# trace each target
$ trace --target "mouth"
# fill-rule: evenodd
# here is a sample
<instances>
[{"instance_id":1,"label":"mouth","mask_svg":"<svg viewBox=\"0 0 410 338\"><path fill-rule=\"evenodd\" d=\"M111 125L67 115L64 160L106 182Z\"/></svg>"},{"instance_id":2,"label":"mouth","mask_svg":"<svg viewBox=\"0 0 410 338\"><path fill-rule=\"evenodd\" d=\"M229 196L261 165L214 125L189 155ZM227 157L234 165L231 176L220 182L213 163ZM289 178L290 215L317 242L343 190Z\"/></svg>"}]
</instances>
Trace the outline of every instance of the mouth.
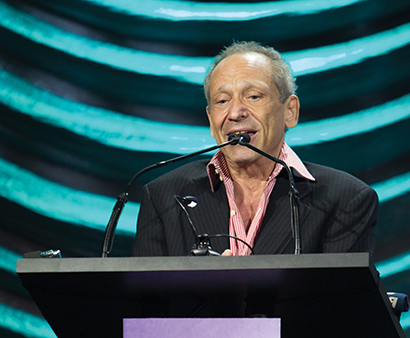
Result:
<instances>
[{"instance_id":1,"label":"mouth","mask_svg":"<svg viewBox=\"0 0 410 338\"><path fill-rule=\"evenodd\" d=\"M245 133L247 133L251 138L251 139L256 135L257 131L251 130L235 130L237 131L233 131L229 133L228 132L227 138L230 134L234 134L239 135Z\"/></svg>"}]
</instances>

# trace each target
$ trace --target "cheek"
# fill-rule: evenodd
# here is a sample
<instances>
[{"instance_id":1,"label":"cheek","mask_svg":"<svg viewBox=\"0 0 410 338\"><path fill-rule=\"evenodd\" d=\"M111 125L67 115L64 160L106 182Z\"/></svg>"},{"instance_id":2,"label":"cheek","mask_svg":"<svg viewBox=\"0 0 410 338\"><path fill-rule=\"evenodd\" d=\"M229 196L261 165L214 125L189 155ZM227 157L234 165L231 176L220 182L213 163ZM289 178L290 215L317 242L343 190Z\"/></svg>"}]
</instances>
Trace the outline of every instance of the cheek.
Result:
<instances>
[{"instance_id":1,"label":"cheek","mask_svg":"<svg viewBox=\"0 0 410 338\"><path fill-rule=\"evenodd\" d=\"M213 122L212 121L211 119L210 124L210 128L211 136L214 138L216 138L216 129Z\"/></svg>"},{"instance_id":2,"label":"cheek","mask_svg":"<svg viewBox=\"0 0 410 338\"><path fill-rule=\"evenodd\" d=\"M271 135L269 136L274 137L279 133L280 135L285 129L285 121L283 115L276 113L275 116L272 112L269 116L265 116L265 119L261 120L260 120L263 127L266 131L267 135Z\"/></svg>"},{"instance_id":3,"label":"cheek","mask_svg":"<svg viewBox=\"0 0 410 338\"><path fill-rule=\"evenodd\" d=\"M220 129L220 124L218 120L215 116L215 114L211 115L212 114L208 114L209 123L210 127L211 136L214 138L216 138Z\"/></svg>"},{"instance_id":4,"label":"cheek","mask_svg":"<svg viewBox=\"0 0 410 338\"><path fill-rule=\"evenodd\" d=\"M211 126L212 124L213 126L213 128L216 129L222 126L224 122L224 113L222 110L214 109L212 110L212 114L208 114L208 118Z\"/></svg>"},{"instance_id":5,"label":"cheek","mask_svg":"<svg viewBox=\"0 0 410 338\"><path fill-rule=\"evenodd\" d=\"M212 118L208 112L208 117L210 128L211 136L214 137L215 137L214 130L213 122Z\"/></svg>"},{"instance_id":6,"label":"cheek","mask_svg":"<svg viewBox=\"0 0 410 338\"><path fill-rule=\"evenodd\" d=\"M265 109L262 114L259 114L258 120L265 126L268 128L275 128L273 127L277 124L279 116L277 110L276 112L274 107L273 107L269 109Z\"/></svg>"}]
</instances>

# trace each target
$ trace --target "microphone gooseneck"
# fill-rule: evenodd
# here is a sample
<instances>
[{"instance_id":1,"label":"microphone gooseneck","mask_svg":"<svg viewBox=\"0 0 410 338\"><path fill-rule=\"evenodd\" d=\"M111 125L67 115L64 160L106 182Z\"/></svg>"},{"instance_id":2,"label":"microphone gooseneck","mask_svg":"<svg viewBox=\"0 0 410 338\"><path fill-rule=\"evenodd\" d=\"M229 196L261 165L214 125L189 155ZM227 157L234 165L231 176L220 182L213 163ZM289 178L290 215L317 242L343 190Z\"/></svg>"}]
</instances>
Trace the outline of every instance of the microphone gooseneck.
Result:
<instances>
[{"instance_id":1,"label":"microphone gooseneck","mask_svg":"<svg viewBox=\"0 0 410 338\"><path fill-rule=\"evenodd\" d=\"M174 195L174 198L179 205L183 210L186 215L188 220L195 235L198 238L199 235L196 228L193 223L189 213L184 205L194 208L197 204L196 198L192 196L188 196L182 197L178 195ZM189 203L186 202L189 201Z\"/></svg>"},{"instance_id":2,"label":"microphone gooseneck","mask_svg":"<svg viewBox=\"0 0 410 338\"><path fill-rule=\"evenodd\" d=\"M174 198L182 209L186 215L195 236L195 241L191 250L188 256L220 256L220 254L212 249L210 242L210 238L226 237L233 238L236 240L240 241L249 247L253 255L253 248L245 241L235 236L227 234L219 234L213 235L203 234L199 234L196 228L193 223L189 213L185 207L195 208L198 204L197 199L193 196L188 196L182 197L178 195L174 195Z\"/></svg>"},{"instance_id":3,"label":"microphone gooseneck","mask_svg":"<svg viewBox=\"0 0 410 338\"><path fill-rule=\"evenodd\" d=\"M298 254L302 253L302 248L300 230L300 207L299 192L296 188L294 178L292 172L287 164L283 161L255 147L249 143L251 139L248 133L242 133L240 134L235 134L239 139L238 144L247 147L252 150L273 161L283 166L288 174L290 187L289 193L291 212L291 225L294 241L294 253Z\"/></svg>"},{"instance_id":4,"label":"microphone gooseneck","mask_svg":"<svg viewBox=\"0 0 410 338\"><path fill-rule=\"evenodd\" d=\"M129 192L130 189L135 180L143 174L154 169L186 159L195 156L218 149L231 144L238 144L240 137L236 137L232 139L228 139L228 141L221 144L210 147L199 151L184 155L173 158L169 160L159 162L143 169L136 173L129 182L122 193L118 195L116 203L114 207L105 231L103 242L102 251L102 258L108 257L112 249L114 238L115 230L123 209L128 200Z\"/></svg>"},{"instance_id":5,"label":"microphone gooseneck","mask_svg":"<svg viewBox=\"0 0 410 338\"><path fill-rule=\"evenodd\" d=\"M195 242L188 256L220 256L220 254L212 250L210 243L208 234L198 234L197 230L193 223L189 213L186 208L186 206L192 208L196 207L197 203L196 198L192 196L188 196L182 197L178 195L174 195L174 198L185 213L193 231L195 236Z\"/></svg>"}]
</instances>

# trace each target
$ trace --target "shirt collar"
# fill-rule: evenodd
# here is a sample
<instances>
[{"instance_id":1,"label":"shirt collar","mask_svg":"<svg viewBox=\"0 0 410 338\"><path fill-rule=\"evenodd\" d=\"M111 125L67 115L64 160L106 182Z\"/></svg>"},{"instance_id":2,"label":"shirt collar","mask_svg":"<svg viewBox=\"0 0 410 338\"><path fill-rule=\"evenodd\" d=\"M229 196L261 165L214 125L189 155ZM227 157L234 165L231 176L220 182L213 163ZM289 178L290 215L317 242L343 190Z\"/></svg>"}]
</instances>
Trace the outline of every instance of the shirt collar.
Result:
<instances>
[{"instance_id":1,"label":"shirt collar","mask_svg":"<svg viewBox=\"0 0 410 338\"><path fill-rule=\"evenodd\" d=\"M223 175L226 178L231 179L228 167L224 155L220 149L213 157L207 166L207 171L213 193L216 189L218 184L223 180ZM315 179L311 173L307 169L303 163L294 151L284 141L282 148L279 158L285 162L289 167L294 169L303 177L311 181L315 181Z\"/></svg>"},{"instance_id":2,"label":"shirt collar","mask_svg":"<svg viewBox=\"0 0 410 338\"><path fill-rule=\"evenodd\" d=\"M315 181L315 179L311 173L308 170L301 160L293 150L288 146L286 142L283 143L282 151L285 155L285 159L284 160L287 165L291 168L295 169L301 176L311 181Z\"/></svg>"}]
</instances>

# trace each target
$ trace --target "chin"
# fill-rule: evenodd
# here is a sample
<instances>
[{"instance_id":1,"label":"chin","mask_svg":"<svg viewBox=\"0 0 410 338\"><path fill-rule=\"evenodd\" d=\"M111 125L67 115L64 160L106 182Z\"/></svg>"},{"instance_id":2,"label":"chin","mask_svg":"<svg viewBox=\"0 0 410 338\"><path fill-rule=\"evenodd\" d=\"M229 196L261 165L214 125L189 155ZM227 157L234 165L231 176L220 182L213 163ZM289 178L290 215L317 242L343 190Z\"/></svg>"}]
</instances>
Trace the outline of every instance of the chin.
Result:
<instances>
[{"instance_id":1,"label":"chin","mask_svg":"<svg viewBox=\"0 0 410 338\"><path fill-rule=\"evenodd\" d=\"M237 164L242 164L251 163L257 160L257 159L261 156L250 149L249 149L242 146L238 146L242 148L237 150L239 151L230 151L224 154L227 160L228 161Z\"/></svg>"}]
</instances>

